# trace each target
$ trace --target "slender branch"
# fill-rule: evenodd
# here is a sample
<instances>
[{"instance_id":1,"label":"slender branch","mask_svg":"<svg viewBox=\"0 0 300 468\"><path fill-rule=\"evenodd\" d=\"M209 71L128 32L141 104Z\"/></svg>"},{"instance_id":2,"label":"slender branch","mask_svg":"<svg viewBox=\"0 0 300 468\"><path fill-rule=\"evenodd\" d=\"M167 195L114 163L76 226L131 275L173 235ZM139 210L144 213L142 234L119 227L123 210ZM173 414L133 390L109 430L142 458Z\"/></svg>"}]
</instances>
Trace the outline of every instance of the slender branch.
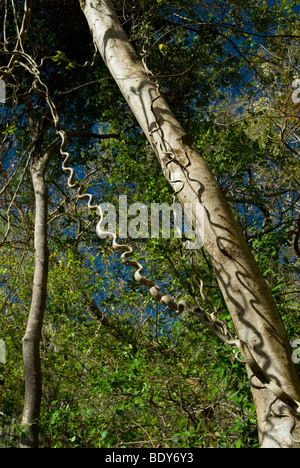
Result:
<instances>
[{"instance_id":1,"label":"slender branch","mask_svg":"<svg viewBox=\"0 0 300 468\"><path fill-rule=\"evenodd\" d=\"M297 231L295 235L294 242L293 244L294 250L297 256L300 258L300 249L299 245L300 237L300 213L296 221Z\"/></svg>"},{"instance_id":2,"label":"slender branch","mask_svg":"<svg viewBox=\"0 0 300 468\"><path fill-rule=\"evenodd\" d=\"M242 35L256 37L266 39L272 38L276 39L281 38L300 38L300 35L282 34L266 34L256 33L252 31L246 31L234 25L223 23L204 22L198 23L200 22L188 25L184 24L185 25L178 25L173 29L179 28L177 29L183 28L193 32L197 32L201 28L205 27L217 29L218 28L222 28L233 31L235 33L239 33ZM174 24L172 21L168 20L169 24Z\"/></svg>"},{"instance_id":3,"label":"slender branch","mask_svg":"<svg viewBox=\"0 0 300 468\"><path fill-rule=\"evenodd\" d=\"M115 139L119 139L120 137L120 133L110 134L99 134L92 132L86 132L82 131L80 132L72 132L68 133L68 137L71 138L91 138L100 140Z\"/></svg>"}]
</instances>

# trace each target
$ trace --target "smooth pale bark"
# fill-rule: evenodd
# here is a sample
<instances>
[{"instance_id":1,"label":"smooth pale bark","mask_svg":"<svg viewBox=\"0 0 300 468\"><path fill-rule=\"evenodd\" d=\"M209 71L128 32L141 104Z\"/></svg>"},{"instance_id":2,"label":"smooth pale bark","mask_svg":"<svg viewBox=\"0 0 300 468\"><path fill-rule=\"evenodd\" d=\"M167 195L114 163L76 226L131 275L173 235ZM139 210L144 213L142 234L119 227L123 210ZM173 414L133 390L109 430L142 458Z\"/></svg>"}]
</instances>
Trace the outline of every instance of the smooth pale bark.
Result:
<instances>
[{"instance_id":1,"label":"smooth pale bark","mask_svg":"<svg viewBox=\"0 0 300 468\"><path fill-rule=\"evenodd\" d=\"M271 293L223 194L212 173L173 114L158 90L155 81L133 49L118 19L110 0L80 0L80 4L88 22L95 42L106 64L135 116L156 153L165 176L176 192L182 204L200 202L205 206L204 246L211 259L219 285L233 320L239 338L246 342L258 363L270 377L274 379L288 394L299 401L300 396L300 381L291 357L292 353L288 338L279 313ZM275 397L269 390L252 388L257 412L261 447L299 447L290 437L294 419L284 416L289 414L289 408L281 402L274 403ZM293 437L299 438L298 427L293 432ZM259 385L258 380L254 379L255 384Z\"/></svg>"},{"instance_id":2,"label":"smooth pale bark","mask_svg":"<svg viewBox=\"0 0 300 468\"><path fill-rule=\"evenodd\" d=\"M22 432L20 448L39 448L39 422L42 392L42 379L40 357L40 349L41 333L46 305L47 291L48 265L47 226L47 210L48 194L45 179L45 175L48 159L50 155L46 154L41 158L34 158L31 168L31 174L35 197L36 214L35 215L35 232L34 236L35 250L35 265L31 307L26 330L23 340L23 354L25 385L25 397L22 421L23 433Z\"/></svg>"}]
</instances>

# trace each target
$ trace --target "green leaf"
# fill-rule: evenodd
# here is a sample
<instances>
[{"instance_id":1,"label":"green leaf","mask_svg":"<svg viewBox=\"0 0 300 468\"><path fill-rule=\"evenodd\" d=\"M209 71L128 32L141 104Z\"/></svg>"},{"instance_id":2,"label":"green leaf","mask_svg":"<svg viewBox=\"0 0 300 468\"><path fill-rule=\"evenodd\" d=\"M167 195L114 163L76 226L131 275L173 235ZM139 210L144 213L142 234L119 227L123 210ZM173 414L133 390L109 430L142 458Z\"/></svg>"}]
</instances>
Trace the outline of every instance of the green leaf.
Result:
<instances>
[{"instance_id":1,"label":"green leaf","mask_svg":"<svg viewBox=\"0 0 300 468\"><path fill-rule=\"evenodd\" d=\"M236 448L238 448L238 449L242 447L243 441L241 438L239 438L236 444Z\"/></svg>"}]
</instances>

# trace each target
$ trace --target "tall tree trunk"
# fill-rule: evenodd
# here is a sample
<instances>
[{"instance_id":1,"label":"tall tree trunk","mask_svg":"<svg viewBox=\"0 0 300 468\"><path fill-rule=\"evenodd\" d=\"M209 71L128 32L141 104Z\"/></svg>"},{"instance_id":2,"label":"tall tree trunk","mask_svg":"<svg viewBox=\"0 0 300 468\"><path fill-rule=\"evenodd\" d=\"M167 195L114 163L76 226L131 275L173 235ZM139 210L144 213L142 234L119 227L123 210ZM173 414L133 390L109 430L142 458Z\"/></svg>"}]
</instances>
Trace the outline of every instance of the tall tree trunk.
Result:
<instances>
[{"instance_id":1,"label":"tall tree trunk","mask_svg":"<svg viewBox=\"0 0 300 468\"><path fill-rule=\"evenodd\" d=\"M204 232L204 246L211 259L219 285L235 325L240 340L246 343L256 361L266 374L296 401L300 399L300 382L292 358L292 353L288 338L279 313L271 293L223 194L212 173L175 117L160 93L151 73L144 66L132 47L118 19L110 0L79 0L100 53L156 153L166 178L178 194L181 203L202 203L205 209ZM257 379L253 379L256 385L253 392L257 413L261 447L300 447L293 439L299 438L300 421L290 416L290 407L275 397L273 392L263 386Z\"/></svg>"},{"instance_id":2,"label":"tall tree trunk","mask_svg":"<svg viewBox=\"0 0 300 468\"><path fill-rule=\"evenodd\" d=\"M46 304L47 292L48 263L47 228L48 198L48 194L45 176L49 154L46 154L42 157L34 157L31 168L31 174L35 197L35 206L36 210L35 219L35 232L34 236L35 252L35 264L31 308L26 330L23 340L23 353L25 384L25 398L22 421L23 432L22 432L20 448L39 448L39 422L42 392L42 380L40 356L40 348L41 334Z\"/></svg>"}]
</instances>

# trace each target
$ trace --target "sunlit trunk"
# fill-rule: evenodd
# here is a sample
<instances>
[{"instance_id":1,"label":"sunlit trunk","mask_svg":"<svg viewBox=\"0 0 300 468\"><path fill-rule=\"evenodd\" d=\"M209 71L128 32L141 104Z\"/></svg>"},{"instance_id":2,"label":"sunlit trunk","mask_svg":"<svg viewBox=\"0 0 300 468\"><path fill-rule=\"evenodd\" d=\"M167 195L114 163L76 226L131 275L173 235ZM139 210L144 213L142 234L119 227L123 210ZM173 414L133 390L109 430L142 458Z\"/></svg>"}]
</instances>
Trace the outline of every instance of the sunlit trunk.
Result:
<instances>
[{"instance_id":1,"label":"sunlit trunk","mask_svg":"<svg viewBox=\"0 0 300 468\"><path fill-rule=\"evenodd\" d=\"M22 421L22 425L21 448L38 448L39 444L39 423L42 392L42 380L40 356L40 348L41 334L46 304L47 292L48 264L47 227L47 213L48 193L45 178L45 173L47 165L47 155L42 158L34 158L31 169L31 174L35 197L35 206L36 210L35 219L35 233L34 237L35 249L35 265L33 285L31 307L26 330L23 340L23 352L25 387L25 398Z\"/></svg>"}]
</instances>

